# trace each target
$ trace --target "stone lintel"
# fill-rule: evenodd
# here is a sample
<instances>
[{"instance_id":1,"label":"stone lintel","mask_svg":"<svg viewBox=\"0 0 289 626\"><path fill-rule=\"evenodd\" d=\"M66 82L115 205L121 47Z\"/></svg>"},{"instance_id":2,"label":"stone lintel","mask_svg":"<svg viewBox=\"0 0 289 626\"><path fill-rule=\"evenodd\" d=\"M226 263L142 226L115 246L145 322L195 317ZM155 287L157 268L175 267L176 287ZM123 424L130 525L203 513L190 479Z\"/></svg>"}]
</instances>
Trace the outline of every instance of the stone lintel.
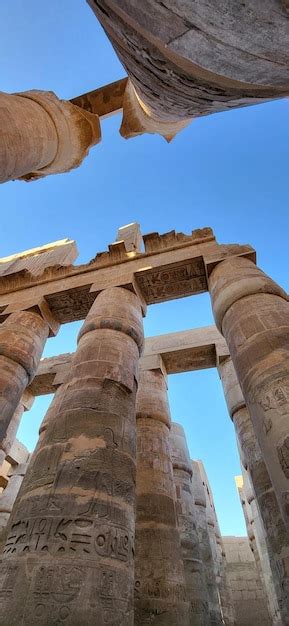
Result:
<instances>
[{"instance_id":1,"label":"stone lintel","mask_svg":"<svg viewBox=\"0 0 289 626\"><path fill-rule=\"evenodd\" d=\"M143 355L140 361L141 367L152 369L159 366L148 367L149 364L162 363L162 367L166 374L174 374L217 366L217 353L225 358L229 355L227 344L215 326L206 327L146 338ZM67 353L60 356L41 359L36 376L29 387L29 391L36 396L54 393L59 385L63 383L73 354Z\"/></svg>"},{"instance_id":2,"label":"stone lintel","mask_svg":"<svg viewBox=\"0 0 289 626\"><path fill-rule=\"evenodd\" d=\"M103 119L108 117L121 111L123 107L124 94L127 82L127 77L124 78L91 91L76 97L70 100L71 103L90 112L98 115L98 117Z\"/></svg>"},{"instance_id":3,"label":"stone lintel","mask_svg":"<svg viewBox=\"0 0 289 626\"><path fill-rule=\"evenodd\" d=\"M204 292L208 289L206 273L206 267L212 260L215 264L230 256L243 255L253 258L254 252L250 245L218 245L210 228L193 230L191 236L173 231L164 234L152 233L143 236L145 252L127 251L124 240L110 245L108 251L99 254L88 263L80 266L69 265L45 266L41 274L27 271L10 272L1 277L0 286L0 320L5 318L9 312L32 302L37 303L45 301L54 319L59 324L80 320L85 318L95 298L95 291L112 286L131 284L134 275L135 284L131 288L140 290L146 304L159 303Z\"/></svg>"}]
</instances>

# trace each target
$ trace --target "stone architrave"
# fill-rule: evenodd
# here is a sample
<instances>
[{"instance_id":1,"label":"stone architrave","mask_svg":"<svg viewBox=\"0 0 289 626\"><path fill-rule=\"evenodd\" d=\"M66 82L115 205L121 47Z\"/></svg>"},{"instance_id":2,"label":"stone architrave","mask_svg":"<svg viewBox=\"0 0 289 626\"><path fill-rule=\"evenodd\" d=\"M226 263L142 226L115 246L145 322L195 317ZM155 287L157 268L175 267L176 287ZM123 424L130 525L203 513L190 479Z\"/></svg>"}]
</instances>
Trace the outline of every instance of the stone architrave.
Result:
<instances>
[{"instance_id":1,"label":"stone architrave","mask_svg":"<svg viewBox=\"0 0 289 626\"><path fill-rule=\"evenodd\" d=\"M223 386L226 401L229 413L234 423L238 445L242 462L250 477L264 529L270 564L280 612L285 625L289 620L288 610L289 604L289 534L285 525L263 455L253 428L253 415L249 414L241 388L238 381L232 360L228 358L219 364L219 371Z\"/></svg>"},{"instance_id":2,"label":"stone architrave","mask_svg":"<svg viewBox=\"0 0 289 626\"><path fill-rule=\"evenodd\" d=\"M244 515L250 547L255 559L260 578L267 596L269 612L274 626L282 626L285 622L281 619L275 587L265 539L264 527L263 527L249 475L246 469L242 466L242 475L235 478L236 483Z\"/></svg>"},{"instance_id":3,"label":"stone architrave","mask_svg":"<svg viewBox=\"0 0 289 626\"><path fill-rule=\"evenodd\" d=\"M228 347L252 422L253 426L286 525L289 530L289 340L289 304L287 294L247 258L237 257L222 261L212 268L207 266L209 276L208 283L216 325L227 341ZM289 563L286 569L289 573Z\"/></svg>"},{"instance_id":4,"label":"stone architrave","mask_svg":"<svg viewBox=\"0 0 289 626\"><path fill-rule=\"evenodd\" d=\"M136 513L135 598L135 626L143 626L153 623L158 626L189 626L189 605L186 600L184 569L182 560L179 534L177 526L172 463L170 454L169 435L171 424L167 393L166 380L162 370L158 369L141 369L139 387L137 395L137 450Z\"/></svg>"},{"instance_id":5,"label":"stone architrave","mask_svg":"<svg viewBox=\"0 0 289 626\"><path fill-rule=\"evenodd\" d=\"M133 626L135 495L135 450L136 446L135 403L138 374L138 362L143 343L142 308L138 296L125 288L110 288L97 295L78 337L78 348L72 360L69 379L63 384L54 406L55 416L51 415L42 433L41 443L31 461L7 528L7 538L2 557L0 622L4 626L14 624L45 626L62 621L69 626L84 624Z\"/></svg>"},{"instance_id":6,"label":"stone architrave","mask_svg":"<svg viewBox=\"0 0 289 626\"><path fill-rule=\"evenodd\" d=\"M30 180L57 173L66 172L80 165L83 159L87 155L89 148L100 141L101 135L98 116L90 113L68 102L61 100L52 92L32 90L23 93L13 94L0 93L0 182L21 178L26 180Z\"/></svg>"},{"instance_id":7,"label":"stone architrave","mask_svg":"<svg viewBox=\"0 0 289 626\"><path fill-rule=\"evenodd\" d=\"M21 310L12 312L0 326L0 441L5 445L9 438L9 431L11 420L15 420L11 426L11 430L17 429L19 414L14 414L26 388L32 381L36 373L46 340L51 329L49 322L41 311L41 309Z\"/></svg>"},{"instance_id":8,"label":"stone architrave","mask_svg":"<svg viewBox=\"0 0 289 626\"><path fill-rule=\"evenodd\" d=\"M181 552L184 565L187 594L187 600L190 604L190 626L210 626L210 619L204 565L201 559L199 541L195 517L196 513L193 499L192 480L192 468L185 433L183 427L179 424L173 422L170 434L170 444L174 479L176 494L176 509L181 545Z\"/></svg>"},{"instance_id":9,"label":"stone architrave","mask_svg":"<svg viewBox=\"0 0 289 626\"><path fill-rule=\"evenodd\" d=\"M287 0L274 0L267 2L256 0L252 3L222 2L216 12L216 0L167 1L157 0L145 0L145 4L130 0L120 2L116 0L87 0L105 30L115 50L129 77L123 104L123 121L120 133L127 138L143 132L157 132L169 139L193 118L245 106L288 95L289 89L289 30Z\"/></svg>"},{"instance_id":10,"label":"stone architrave","mask_svg":"<svg viewBox=\"0 0 289 626\"><path fill-rule=\"evenodd\" d=\"M208 593L210 620L210 625L217 626L223 624L217 580L215 574L214 561L208 528L206 507L207 509L205 489L202 479L199 465L197 461L192 461L192 483L196 516L197 528L200 548L201 558L205 568L205 575Z\"/></svg>"},{"instance_id":11,"label":"stone architrave","mask_svg":"<svg viewBox=\"0 0 289 626\"><path fill-rule=\"evenodd\" d=\"M229 581L226 574L226 557L217 516L214 504L213 495L204 466L201 461L197 461L199 467L200 473L204 487L204 491L206 496L206 509L208 529L210 539L214 565L214 569L217 582L223 620L227 626L235 626L235 620L233 608L233 603Z\"/></svg>"}]
</instances>

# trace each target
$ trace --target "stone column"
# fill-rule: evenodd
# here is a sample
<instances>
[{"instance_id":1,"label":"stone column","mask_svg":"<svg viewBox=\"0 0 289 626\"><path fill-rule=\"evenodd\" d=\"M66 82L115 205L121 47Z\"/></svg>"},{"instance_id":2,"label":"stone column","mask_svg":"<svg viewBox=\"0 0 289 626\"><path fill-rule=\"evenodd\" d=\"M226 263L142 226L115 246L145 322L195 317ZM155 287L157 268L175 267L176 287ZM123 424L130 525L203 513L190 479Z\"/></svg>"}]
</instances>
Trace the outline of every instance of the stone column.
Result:
<instances>
[{"instance_id":1,"label":"stone column","mask_svg":"<svg viewBox=\"0 0 289 626\"><path fill-rule=\"evenodd\" d=\"M9 437L8 428L12 430L16 427L20 415L15 413L25 389L34 377L48 336L52 332L50 324L45 314L39 309L16 311L10 314L0 326L0 443L5 447ZM14 418L14 425L10 423Z\"/></svg>"},{"instance_id":2,"label":"stone column","mask_svg":"<svg viewBox=\"0 0 289 626\"><path fill-rule=\"evenodd\" d=\"M253 425L287 528L289 527L289 341L289 303L286 293L247 258L235 257L221 262L215 266L210 275L208 281L213 310L217 326L227 341L229 350Z\"/></svg>"},{"instance_id":3,"label":"stone column","mask_svg":"<svg viewBox=\"0 0 289 626\"><path fill-rule=\"evenodd\" d=\"M29 454L27 449L23 448L22 455L21 462L10 466L12 467L8 472L9 481L4 491L0 497L0 536L7 525L7 524L16 499L28 466L29 458Z\"/></svg>"},{"instance_id":4,"label":"stone column","mask_svg":"<svg viewBox=\"0 0 289 626\"><path fill-rule=\"evenodd\" d=\"M0 441L0 465L1 465L9 452L16 438L17 431L21 421L22 416L25 410L29 410L34 402L34 396L26 389L23 394L19 403L13 415L9 425L7 429L6 435L2 441Z\"/></svg>"},{"instance_id":5,"label":"stone column","mask_svg":"<svg viewBox=\"0 0 289 626\"><path fill-rule=\"evenodd\" d=\"M272 572L265 540L264 529L261 520L255 497L248 472L242 467L242 475L235 478L243 511L251 550L254 556L261 581L266 592L270 613L274 626L282 626L283 622L281 618L275 588Z\"/></svg>"},{"instance_id":6,"label":"stone column","mask_svg":"<svg viewBox=\"0 0 289 626\"><path fill-rule=\"evenodd\" d=\"M250 477L264 529L273 578L281 614L285 624L289 617L288 613L289 599L289 535L284 523L274 490L268 472L263 455L255 434L251 417L247 409L242 391L237 379L236 373L230 357L219 364L219 370L224 390L227 406L235 427L238 445L242 462Z\"/></svg>"},{"instance_id":7,"label":"stone column","mask_svg":"<svg viewBox=\"0 0 289 626\"><path fill-rule=\"evenodd\" d=\"M142 313L139 298L131 291L115 286L99 293L78 336L78 348L72 360L69 379L62 385L60 393L54 405L55 416L51 415L43 432L41 442L30 464L8 526L7 540L4 548L1 570L1 592L0 621L3 626L14 624L45 626L64 621L69 626L84 624L133 626L134 558L135 452L136 442L135 409L139 356L143 342Z\"/></svg>"},{"instance_id":8,"label":"stone column","mask_svg":"<svg viewBox=\"0 0 289 626\"><path fill-rule=\"evenodd\" d=\"M226 626L235 626L235 621L233 607L233 603L230 586L226 573L226 565L225 561L226 557L218 521L213 499L213 495L203 463L201 461L197 461L204 488L206 499L206 510L208 529L214 564L215 577L217 582L223 620Z\"/></svg>"},{"instance_id":9,"label":"stone column","mask_svg":"<svg viewBox=\"0 0 289 626\"><path fill-rule=\"evenodd\" d=\"M136 490L137 498L136 531L135 588L135 626L142 626L153 623L157 626L189 626L189 606L186 600L185 580L175 508L175 497L172 465L169 442L169 432L171 424L165 376L160 369L141 370L139 388L137 396L137 471Z\"/></svg>"},{"instance_id":10,"label":"stone column","mask_svg":"<svg viewBox=\"0 0 289 626\"><path fill-rule=\"evenodd\" d=\"M289 80L289 56L287 43L289 37L288 0L277 0L267 3L259 0L249 3L227 2L219 3L216 12L216 0L167 1L155 0L146 0L144 10L142 2L109 0L87 0L106 32L131 81L131 92L124 103L124 118L121 131L124 136L129 137L141 132L158 132L170 139L189 119L256 103L288 94Z\"/></svg>"},{"instance_id":11,"label":"stone column","mask_svg":"<svg viewBox=\"0 0 289 626\"><path fill-rule=\"evenodd\" d=\"M210 621L204 565L201 559L200 548L195 516L196 514L193 498L192 481L192 468L184 430L180 424L172 423L170 435L170 444L175 488L176 492L176 511L181 543L181 553L184 565L187 596L187 600L190 604L190 626L210 626Z\"/></svg>"},{"instance_id":12,"label":"stone column","mask_svg":"<svg viewBox=\"0 0 289 626\"><path fill-rule=\"evenodd\" d=\"M2 137L0 144L0 182L21 178L27 180L35 179L46 175L64 172L79 166L91 146L99 142L101 136L98 116L91 114L68 102L58 99L53 92L47 92L34 90L17 94L0 93L0 125Z\"/></svg>"},{"instance_id":13,"label":"stone column","mask_svg":"<svg viewBox=\"0 0 289 626\"><path fill-rule=\"evenodd\" d=\"M201 556L205 569L205 574L208 593L210 617L210 624L215 626L223 623L218 588L214 566L214 562L208 529L207 516L207 507L205 490L200 471L200 468L197 461L192 461L192 470L193 468L192 481L194 500L196 511L197 527L199 539Z\"/></svg>"}]
</instances>

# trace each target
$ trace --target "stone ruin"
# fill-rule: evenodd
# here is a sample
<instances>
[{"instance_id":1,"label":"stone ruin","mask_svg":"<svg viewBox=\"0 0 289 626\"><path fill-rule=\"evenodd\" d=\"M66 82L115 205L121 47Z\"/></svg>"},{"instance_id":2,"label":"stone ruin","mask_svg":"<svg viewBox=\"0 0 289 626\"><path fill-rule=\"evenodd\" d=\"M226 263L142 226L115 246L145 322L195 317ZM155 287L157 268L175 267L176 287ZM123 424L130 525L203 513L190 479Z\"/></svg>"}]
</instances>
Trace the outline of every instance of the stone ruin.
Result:
<instances>
[{"instance_id":1,"label":"stone ruin","mask_svg":"<svg viewBox=\"0 0 289 626\"><path fill-rule=\"evenodd\" d=\"M0 626L47 626L64 623L68 626L217 626L289 625L289 414L289 306L287 293L257 267L255 250L249 245L218 245L210 228L192 231L191 236L173 232L142 236L135 223L120 229L115 242L85 265L73 265L78 252L74 241L66 240L0 259L0 524L1 531ZM222 1L208 0L143 0L88 0L126 71L127 77L63 102L53 92L34 90L13 94L0 93L0 182L17 179L29 181L78 167L93 146L101 140L101 119L122 111L121 135L127 139L143 133L158 133L169 142L195 118L284 97L289 95L289 0ZM183 427L171 421L167 392L168 377L175 373L215 367L221 379L240 454L242 473L236 480L249 537L221 537L209 482L202 462L190 459ZM143 339L142 319L148 305L204 292L209 290L216 326ZM54 397L41 425L37 446L31 455L16 437L22 414L30 408L36 395L54 393ZM61 324L83 319L76 352L40 360L47 339L56 335Z\"/></svg>"},{"instance_id":2,"label":"stone ruin","mask_svg":"<svg viewBox=\"0 0 289 626\"><path fill-rule=\"evenodd\" d=\"M0 451L1 457L0 488L1 567L0 572L0 626L65 624L137 626L152 624L163 626L243 626L288 624L289 556L288 521L288 440L289 382L288 359L289 304L287 294L256 266L256 253L250 245L218 244L210 227L193 231L190 235L175 232L142 234L137 224L131 224L118 230L116 241L87 264L74 265L77 253L75 241L66 240L0 259ZM183 426L171 421L167 390L169 377L175 373L215 367L221 379L230 417L234 424L243 474L236 479L249 537L221 537L213 496L202 461L190 459ZM209 290L216 326L188 330L144 339L142 319L148 305L200 293ZM54 397L40 427L38 444L32 454L15 438L23 412L29 410L36 396L53 393ZM40 359L47 339L56 335L61 324L84 318L75 353Z\"/></svg>"}]
</instances>

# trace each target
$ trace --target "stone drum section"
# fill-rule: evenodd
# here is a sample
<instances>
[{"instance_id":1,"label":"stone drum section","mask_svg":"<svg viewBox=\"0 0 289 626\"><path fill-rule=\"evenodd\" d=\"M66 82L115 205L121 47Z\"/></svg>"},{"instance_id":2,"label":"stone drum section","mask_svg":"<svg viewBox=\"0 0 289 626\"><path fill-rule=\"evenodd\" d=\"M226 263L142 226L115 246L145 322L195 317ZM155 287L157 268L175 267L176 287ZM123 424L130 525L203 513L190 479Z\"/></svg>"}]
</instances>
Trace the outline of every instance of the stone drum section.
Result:
<instances>
[{"instance_id":1,"label":"stone drum section","mask_svg":"<svg viewBox=\"0 0 289 626\"><path fill-rule=\"evenodd\" d=\"M61 401L55 404L55 418L49 420L39 447L30 465L9 524L1 569L1 589L0 624L48 625L54 622L72 625L85 624L106 624L133 626L134 557L135 435L135 399L137 387L138 361L143 342L142 315L139 299L135 294L122 288L112 288L100 293L92 306L78 337L78 347L72 362L69 381L62 386Z\"/></svg>"}]
</instances>

